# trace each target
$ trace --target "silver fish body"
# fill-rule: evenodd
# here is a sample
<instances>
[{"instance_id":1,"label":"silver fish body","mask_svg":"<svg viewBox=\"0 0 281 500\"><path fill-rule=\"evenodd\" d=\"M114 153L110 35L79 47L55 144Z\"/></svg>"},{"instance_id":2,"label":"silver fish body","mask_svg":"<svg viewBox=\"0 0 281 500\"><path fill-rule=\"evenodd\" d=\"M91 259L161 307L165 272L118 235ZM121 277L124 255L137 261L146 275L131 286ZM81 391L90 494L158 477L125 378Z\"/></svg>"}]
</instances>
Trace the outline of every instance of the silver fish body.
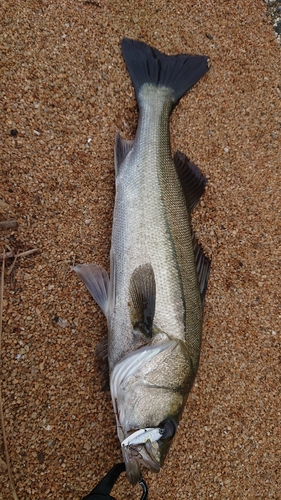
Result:
<instances>
[{"instance_id":1,"label":"silver fish body","mask_svg":"<svg viewBox=\"0 0 281 500\"><path fill-rule=\"evenodd\" d=\"M129 480L133 483L139 480L141 464L158 473L167 453L197 371L199 363L204 299L209 271L209 262L195 238L190 225L190 213L204 191L206 180L197 167L180 152L172 157L170 146L169 116L182 95L208 70L207 58L203 56L166 56L143 43L125 39L122 44L123 54L135 88L140 114L135 141L126 141L117 134L115 150L116 189L110 258L110 281L101 266L83 265L75 268L106 315L108 323L108 354L111 393L123 455Z\"/></svg>"}]
</instances>

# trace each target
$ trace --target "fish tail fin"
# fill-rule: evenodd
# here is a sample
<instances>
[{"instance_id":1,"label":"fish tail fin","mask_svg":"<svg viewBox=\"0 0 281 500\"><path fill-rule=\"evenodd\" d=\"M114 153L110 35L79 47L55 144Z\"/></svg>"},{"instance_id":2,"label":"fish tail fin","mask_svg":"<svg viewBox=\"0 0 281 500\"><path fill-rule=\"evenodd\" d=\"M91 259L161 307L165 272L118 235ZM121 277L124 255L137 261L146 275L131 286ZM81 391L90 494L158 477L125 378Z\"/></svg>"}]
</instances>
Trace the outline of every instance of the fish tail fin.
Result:
<instances>
[{"instance_id":1,"label":"fish tail fin","mask_svg":"<svg viewBox=\"0 0 281 500\"><path fill-rule=\"evenodd\" d=\"M125 37L122 42L122 53L134 87L137 99L139 104L139 96L141 89L144 84L152 84L156 86L170 88L172 92L173 109L183 96L209 69L209 61L207 56L181 54L174 56L168 56L142 42L133 40Z\"/></svg>"}]
</instances>

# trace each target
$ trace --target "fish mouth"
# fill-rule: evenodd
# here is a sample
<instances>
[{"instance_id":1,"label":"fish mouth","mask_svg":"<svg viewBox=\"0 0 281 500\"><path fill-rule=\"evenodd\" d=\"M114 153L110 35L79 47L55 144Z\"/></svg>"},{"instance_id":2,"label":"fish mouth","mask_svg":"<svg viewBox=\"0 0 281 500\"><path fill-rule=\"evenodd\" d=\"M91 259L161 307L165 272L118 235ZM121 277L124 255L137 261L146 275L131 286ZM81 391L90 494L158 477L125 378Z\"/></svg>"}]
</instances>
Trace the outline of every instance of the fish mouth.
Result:
<instances>
[{"instance_id":1,"label":"fish mouth","mask_svg":"<svg viewBox=\"0 0 281 500\"><path fill-rule=\"evenodd\" d=\"M127 476L129 480L132 484L136 484L139 480L141 476L141 466L145 467L152 472L157 473L160 471L161 464L160 463L160 455L157 443L148 443L144 444L140 444L127 446L122 448L123 458L126 466L126 470Z\"/></svg>"},{"instance_id":2,"label":"fish mouth","mask_svg":"<svg viewBox=\"0 0 281 500\"><path fill-rule=\"evenodd\" d=\"M141 478L140 467L144 466L152 472L157 473L160 471L160 467L162 466L172 440L177 430L177 422L172 417L161 422L157 428L150 427L138 430L132 433L121 442L121 446L126 467L126 471L130 482L134 484Z\"/></svg>"}]
</instances>

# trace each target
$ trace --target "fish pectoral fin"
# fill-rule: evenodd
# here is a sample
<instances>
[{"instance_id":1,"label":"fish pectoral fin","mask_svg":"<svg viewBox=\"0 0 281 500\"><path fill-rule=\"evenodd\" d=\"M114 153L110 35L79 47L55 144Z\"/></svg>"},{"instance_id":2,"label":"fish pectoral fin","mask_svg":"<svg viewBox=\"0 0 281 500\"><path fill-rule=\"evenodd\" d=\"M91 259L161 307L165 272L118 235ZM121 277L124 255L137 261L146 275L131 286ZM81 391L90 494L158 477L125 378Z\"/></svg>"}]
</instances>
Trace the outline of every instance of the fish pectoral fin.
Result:
<instances>
[{"instance_id":1,"label":"fish pectoral fin","mask_svg":"<svg viewBox=\"0 0 281 500\"><path fill-rule=\"evenodd\" d=\"M120 166L129 152L133 147L134 141L132 140L127 140L121 137L119 133L119 131L116 135L115 142L114 157L115 171L116 177L117 177L119 169Z\"/></svg>"},{"instance_id":2,"label":"fish pectoral fin","mask_svg":"<svg viewBox=\"0 0 281 500\"><path fill-rule=\"evenodd\" d=\"M210 270L211 262L209 258L205 255L203 249L201 245L198 241L194 231L192 235L192 240L194 255L197 274L202 305L203 309L204 307L205 296L207 291L208 279Z\"/></svg>"},{"instance_id":3,"label":"fish pectoral fin","mask_svg":"<svg viewBox=\"0 0 281 500\"><path fill-rule=\"evenodd\" d=\"M130 292L130 318L134 329L139 330L148 338L152 338L152 330L155 311L156 293L156 285L154 273L152 266L148 263L137 267L132 274L130 281L129 294Z\"/></svg>"},{"instance_id":4,"label":"fish pectoral fin","mask_svg":"<svg viewBox=\"0 0 281 500\"><path fill-rule=\"evenodd\" d=\"M186 155L178 151L174 154L174 162L177 173L180 180L183 191L186 201L188 211L190 214L198 202L200 198L204 193L207 182L206 178L198 167L186 157Z\"/></svg>"},{"instance_id":5,"label":"fish pectoral fin","mask_svg":"<svg viewBox=\"0 0 281 500\"><path fill-rule=\"evenodd\" d=\"M86 286L88 290L103 312L106 317L108 313L108 301L109 279L108 273L106 271L102 266L95 264L84 264L80 265L76 265L73 269L79 276L82 280Z\"/></svg>"}]
</instances>

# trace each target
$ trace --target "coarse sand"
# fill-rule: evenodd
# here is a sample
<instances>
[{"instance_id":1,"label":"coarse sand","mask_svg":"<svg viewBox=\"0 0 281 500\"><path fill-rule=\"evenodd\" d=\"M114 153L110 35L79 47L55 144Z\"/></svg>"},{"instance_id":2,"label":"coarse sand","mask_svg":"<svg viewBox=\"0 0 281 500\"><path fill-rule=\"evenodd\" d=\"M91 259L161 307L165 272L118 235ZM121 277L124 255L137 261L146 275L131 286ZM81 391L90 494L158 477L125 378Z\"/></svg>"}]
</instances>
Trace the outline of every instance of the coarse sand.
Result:
<instances>
[{"instance_id":1,"label":"coarse sand","mask_svg":"<svg viewBox=\"0 0 281 500\"><path fill-rule=\"evenodd\" d=\"M280 309L281 159L281 52L264 2L248 0L137 0L115 2L108 0L1 0L1 22L1 158L0 221L15 220L18 227L0 228L0 254L7 253L3 307L3 328L1 377L3 413L12 474L19 500L67 499L78 500L89 492L111 466L122 460L106 378L102 363L95 356L96 345L106 333L106 319L71 268L75 263L98 262L108 270L114 191L113 149L116 130L129 139L134 137L138 117L133 88L121 54L120 43L124 36L143 40L168 54L185 53L207 54L213 63L210 71L180 102L171 119L171 140L173 150L179 149L189 156L209 178L207 190L194 215L194 226L207 254L213 258L206 303L200 368L173 445L159 476L144 471L151 499L234 500L281 499ZM140 487L132 488L123 474L111 494L119 500L140 498ZM0 459L0 500L12 500L12 494L4 464ZM33 249L37 252L12 259L12 255ZM2 436L0 432L0 457L5 460Z\"/></svg>"}]
</instances>

